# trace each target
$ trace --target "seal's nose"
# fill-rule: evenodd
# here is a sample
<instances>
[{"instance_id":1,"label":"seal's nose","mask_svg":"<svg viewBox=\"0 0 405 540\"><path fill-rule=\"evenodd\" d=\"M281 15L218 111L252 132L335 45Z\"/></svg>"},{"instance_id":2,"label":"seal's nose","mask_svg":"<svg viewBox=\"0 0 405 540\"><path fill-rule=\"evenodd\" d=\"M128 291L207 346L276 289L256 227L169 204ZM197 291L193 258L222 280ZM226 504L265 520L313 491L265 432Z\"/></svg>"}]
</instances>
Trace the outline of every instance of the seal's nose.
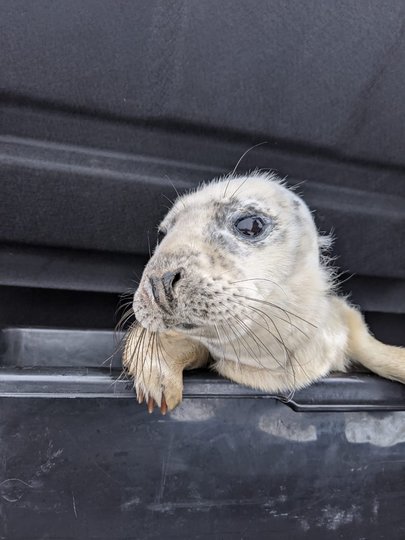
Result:
<instances>
[{"instance_id":1,"label":"seal's nose","mask_svg":"<svg viewBox=\"0 0 405 540\"><path fill-rule=\"evenodd\" d=\"M158 305L162 306L162 302L166 301L169 305L173 300L174 296L173 291L175 284L181 279L182 275L181 269L178 269L174 271L168 271L164 273L162 277L158 277L154 275L148 278L151 286L152 292L154 299Z\"/></svg>"}]
</instances>

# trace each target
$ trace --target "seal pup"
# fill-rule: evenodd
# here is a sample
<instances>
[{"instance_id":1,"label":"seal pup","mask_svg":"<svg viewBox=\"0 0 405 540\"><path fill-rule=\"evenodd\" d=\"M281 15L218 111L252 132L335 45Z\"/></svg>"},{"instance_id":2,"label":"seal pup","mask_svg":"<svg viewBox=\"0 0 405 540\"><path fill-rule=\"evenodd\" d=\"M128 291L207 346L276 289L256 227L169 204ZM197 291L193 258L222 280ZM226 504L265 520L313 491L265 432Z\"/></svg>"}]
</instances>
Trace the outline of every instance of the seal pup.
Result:
<instances>
[{"instance_id":1,"label":"seal pup","mask_svg":"<svg viewBox=\"0 0 405 540\"><path fill-rule=\"evenodd\" d=\"M150 412L157 403L163 413L176 407L182 400L183 370L204 366L212 359L212 368L220 374L238 383L270 392L292 392L313 382L333 371L346 371L353 359L383 377L405 382L405 349L382 344L371 335L359 311L344 298L337 295L334 288L334 275L325 255L332 239L318 233L311 212L302 199L273 174L255 172L246 176L230 176L212 181L177 199L159 227L157 246L144 271L132 303L136 320L127 333L123 356L124 367L133 378L139 402L146 400Z\"/></svg>"}]
</instances>

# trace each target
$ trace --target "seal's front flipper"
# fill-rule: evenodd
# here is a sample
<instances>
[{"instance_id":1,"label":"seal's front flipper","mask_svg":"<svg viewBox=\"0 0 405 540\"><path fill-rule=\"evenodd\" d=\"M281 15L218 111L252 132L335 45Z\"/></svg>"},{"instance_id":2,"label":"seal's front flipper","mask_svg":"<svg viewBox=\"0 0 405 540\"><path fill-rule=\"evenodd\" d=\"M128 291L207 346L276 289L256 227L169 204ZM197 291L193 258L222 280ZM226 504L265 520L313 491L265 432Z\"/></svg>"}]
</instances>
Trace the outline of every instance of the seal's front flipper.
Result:
<instances>
[{"instance_id":1,"label":"seal's front flipper","mask_svg":"<svg viewBox=\"0 0 405 540\"><path fill-rule=\"evenodd\" d=\"M172 331L163 333L151 332L138 325L129 332L125 345L123 357L123 363L129 374L133 378L138 400L141 404L145 399L149 413L153 412L155 405L159 406L162 414L166 414L167 410L172 410L182 401L183 385L183 369L201 367L207 364L209 353L202 345L179 333Z\"/></svg>"}]
</instances>

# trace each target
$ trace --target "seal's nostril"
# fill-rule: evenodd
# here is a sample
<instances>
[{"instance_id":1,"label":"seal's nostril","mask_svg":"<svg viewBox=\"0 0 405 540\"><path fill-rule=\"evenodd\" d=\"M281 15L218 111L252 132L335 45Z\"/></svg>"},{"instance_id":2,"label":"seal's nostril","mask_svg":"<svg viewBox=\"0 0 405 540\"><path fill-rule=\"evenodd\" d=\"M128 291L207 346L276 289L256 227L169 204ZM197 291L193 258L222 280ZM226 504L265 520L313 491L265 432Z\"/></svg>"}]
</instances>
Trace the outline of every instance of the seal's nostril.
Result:
<instances>
[{"instance_id":1,"label":"seal's nostril","mask_svg":"<svg viewBox=\"0 0 405 540\"><path fill-rule=\"evenodd\" d=\"M172 288L174 287L177 282L181 279L181 272L179 271L177 272L176 272L172 281Z\"/></svg>"},{"instance_id":2,"label":"seal's nostril","mask_svg":"<svg viewBox=\"0 0 405 540\"><path fill-rule=\"evenodd\" d=\"M155 301L159 304L159 300L158 283L158 279L155 277L153 276L149 278L149 280L151 287L152 293Z\"/></svg>"},{"instance_id":3,"label":"seal's nostril","mask_svg":"<svg viewBox=\"0 0 405 540\"><path fill-rule=\"evenodd\" d=\"M162 280L165 292L168 297L171 297L175 284L181 279L181 269L176 269L178 270L166 272L162 277Z\"/></svg>"}]
</instances>

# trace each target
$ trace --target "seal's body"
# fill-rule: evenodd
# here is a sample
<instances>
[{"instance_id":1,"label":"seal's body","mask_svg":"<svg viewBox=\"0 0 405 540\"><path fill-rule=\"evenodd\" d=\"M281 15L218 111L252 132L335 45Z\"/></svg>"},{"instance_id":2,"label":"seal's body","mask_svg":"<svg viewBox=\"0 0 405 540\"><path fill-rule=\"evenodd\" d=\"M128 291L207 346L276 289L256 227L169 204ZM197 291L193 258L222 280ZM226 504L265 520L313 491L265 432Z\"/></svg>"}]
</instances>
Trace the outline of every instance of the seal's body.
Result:
<instances>
[{"instance_id":1,"label":"seal's body","mask_svg":"<svg viewBox=\"0 0 405 540\"><path fill-rule=\"evenodd\" d=\"M214 181L178 199L159 227L160 240L153 255L145 269L133 302L137 323L129 330L124 353L124 365L134 378L139 400L146 396L151 409L154 400L166 411L166 403L170 410L182 400L182 370L205 365L210 357L217 372L239 383L272 392L291 391L306 385L333 371L346 371L351 358L386 377L405 381L405 350L381 344L370 335L360 313L334 292L332 272L323 253L330 245L330 238L319 235L308 207L295 193L287 188L272 174L255 173L249 176L231 177Z\"/></svg>"}]
</instances>

